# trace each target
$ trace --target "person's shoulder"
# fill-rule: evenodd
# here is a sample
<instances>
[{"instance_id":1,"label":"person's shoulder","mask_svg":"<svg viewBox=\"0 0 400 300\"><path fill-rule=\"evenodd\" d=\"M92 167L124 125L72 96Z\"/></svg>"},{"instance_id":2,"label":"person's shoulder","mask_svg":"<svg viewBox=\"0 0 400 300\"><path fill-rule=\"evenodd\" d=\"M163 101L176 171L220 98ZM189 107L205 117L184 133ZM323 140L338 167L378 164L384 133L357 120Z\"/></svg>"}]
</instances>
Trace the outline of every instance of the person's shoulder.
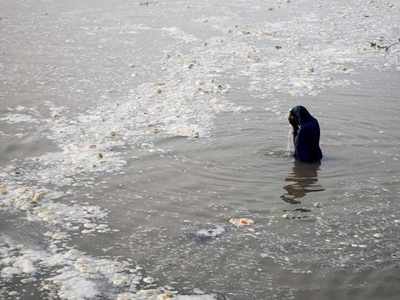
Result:
<instances>
[{"instance_id":1,"label":"person's shoulder","mask_svg":"<svg viewBox=\"0 0 400 300\"><path fill-rule=\"evenodd\" d=\"M305 127L318 127L319 125L319 123L317 119L313 118L309 120L307 120L309 121L305 123L304 126Z\"/></svg>"},{"instance_id":2,"label":"person's shoulder","mask_svg":"<svg viewBox=\"0 0 400 300\"><path fill-rule=\"evenodd\" d=\"M312 132L316 130L319 130L319 125L317 120L310 120L310 121L303 124L302 123L301 130L304 133Z\"/></svg>"}]
</instances>

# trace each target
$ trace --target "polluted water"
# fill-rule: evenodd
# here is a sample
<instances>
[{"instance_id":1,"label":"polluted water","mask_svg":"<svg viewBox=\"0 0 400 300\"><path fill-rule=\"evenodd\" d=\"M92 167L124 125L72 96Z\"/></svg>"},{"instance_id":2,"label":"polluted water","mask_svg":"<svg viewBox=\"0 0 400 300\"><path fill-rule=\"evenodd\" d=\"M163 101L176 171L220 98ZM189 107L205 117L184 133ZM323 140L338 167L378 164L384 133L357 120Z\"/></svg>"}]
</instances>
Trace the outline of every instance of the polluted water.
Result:
<instances>
[{"instance_id":1,"label":"polluted water","mask_svg":"<svg viewBox=\"0 0 400 300\"><path fill-rule=\"evenodd\" d=\"M397 299L400 289L397 282L400 259L400 154L399 150L400 4L392 0L302 0L194 1L92 0L70 1L2 0L0 14L0 299L98 300L103 299L131 300L356 299ZM286 114L295 105L304 105L318 119L321 129L321 147L324 157L319 165L301 166L293 160L293 140Z\"/></svg>"}]
</instances>

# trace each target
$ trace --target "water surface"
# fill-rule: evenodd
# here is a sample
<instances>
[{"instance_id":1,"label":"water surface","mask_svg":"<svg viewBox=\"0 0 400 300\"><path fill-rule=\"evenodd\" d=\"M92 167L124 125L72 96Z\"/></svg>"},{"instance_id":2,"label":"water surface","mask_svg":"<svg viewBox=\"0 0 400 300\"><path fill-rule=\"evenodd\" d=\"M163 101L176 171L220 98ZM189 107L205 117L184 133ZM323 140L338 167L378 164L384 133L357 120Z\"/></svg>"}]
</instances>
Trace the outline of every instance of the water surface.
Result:
<instances>
[{"instance_id":1,"label":"water surface","mask_svg":"<svg viewBox=\"0 0 400 300\"><path fill-rule=\"evenodd\" d=\"M399 114L399 6L386 1L263 1L87 1L3 1L0 17L0 165L1 232L0 241L0 295L6 299L153 299L169 289L180 299L238 299L397 299L400 219L398 199L400 191ZM304 104L319 119L324 160L318 165L299 165L287 152L287 111L296 104ZM232 218L250 218L255 224L238 227L228 221Z\"/></svg>"}]
</instances>

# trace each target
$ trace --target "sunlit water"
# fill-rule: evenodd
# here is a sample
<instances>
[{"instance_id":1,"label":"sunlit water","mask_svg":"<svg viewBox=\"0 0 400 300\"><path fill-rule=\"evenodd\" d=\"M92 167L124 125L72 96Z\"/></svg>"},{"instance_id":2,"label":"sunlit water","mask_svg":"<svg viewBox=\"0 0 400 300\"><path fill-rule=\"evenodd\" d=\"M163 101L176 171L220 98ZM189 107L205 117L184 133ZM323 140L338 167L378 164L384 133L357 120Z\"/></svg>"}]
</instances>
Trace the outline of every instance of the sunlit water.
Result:
<instances>
[{"instance_id":1,"label":"sunlit water","mask_svg":"<svg viewBox=\"0 0 400 300\"><path fill-rule=\"evenodd\" d=\"M397 299L400 289L398 284L400 208L399 96L400 14L398 3L386 1L195 1L116 1L3 1L0 13L0 201L0 298L10 299L238 299ZM319 120L324 158L320 165L296 164L289 154L292 149L286 113L296 104L304 104ZM228 222L232 218L250 218L255 224L238 227Z\"/></svg>"}]
</instances>

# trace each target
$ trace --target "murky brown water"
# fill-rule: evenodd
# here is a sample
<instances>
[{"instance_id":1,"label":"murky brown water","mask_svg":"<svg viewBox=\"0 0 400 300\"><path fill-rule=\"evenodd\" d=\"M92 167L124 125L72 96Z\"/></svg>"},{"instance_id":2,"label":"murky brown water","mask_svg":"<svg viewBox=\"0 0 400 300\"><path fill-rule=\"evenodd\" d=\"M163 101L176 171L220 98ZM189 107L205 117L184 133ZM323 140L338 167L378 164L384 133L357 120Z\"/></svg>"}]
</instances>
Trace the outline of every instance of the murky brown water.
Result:
<instances>
[{"instance_id":1,"label":"murky brown water","mask_svg":"<svg viewBox=\"0 0 400 300\"><path fill-rule=\"evenodd\" d=\"M118 204L113 204L111 215L123 230L116 248L118 253L130 253L144 264L147 271L165 282L177 282L178 286L192 288L199 286L208 291L218 291L237 299L263 299L267 297L306 299L395 299L398 291L394 279L397 273L398 204L396 200L400 191L398 183L398 140L393 129L398 112L397 103L397 73L385 73L378 79L362 79L360 87L332 90L307 100L307 104L316 111L322 125L322 146L326 156L320 166L305 166L294 163L285 153L286 126L284 122L273 122L267 113L254 111L246 115L247 121L222 117L214 139L205 143L181 139L156 142L157 147L173 149L169 155L144 157L132 163L123 177L114 178L109 190L109 199L118 198ZM227 221L231 216L253 218L256 222L254 232L230 227ZM226 229L219 237L205 240L196 238L196 231L203 229L213 229L220 225ZM372 111L381 116L380 120L370 119ZM294 211L302 207L311 212Z\"/></svg>"},{"instance_id":2,"label":"murky brown water","mask_svg":"<svg viewBox=\"0 0 400 300\"><path fill-rule=\"evenodd\" d=\"M200 290L219 299L398 299L400 159L399 115L400 79L396 39L400 38L398 6L394 3L377 1L361 7L359 1L291 1L236 1L232 2L154 1L115 1L104 2L3 1L0 16L0 188L1 198L0 296L6 299L156 299L138 295L137 290L165 287L193 297ZM296 104L304 104L319 120L324 158L320 165L305 165L294 162L287 152L287 111ZM251 218L256 223L238 228L227 221L233 217ZM388 51L370 45L371 40L383 47L394 44Z\"/></svg>"}]
</instances>

